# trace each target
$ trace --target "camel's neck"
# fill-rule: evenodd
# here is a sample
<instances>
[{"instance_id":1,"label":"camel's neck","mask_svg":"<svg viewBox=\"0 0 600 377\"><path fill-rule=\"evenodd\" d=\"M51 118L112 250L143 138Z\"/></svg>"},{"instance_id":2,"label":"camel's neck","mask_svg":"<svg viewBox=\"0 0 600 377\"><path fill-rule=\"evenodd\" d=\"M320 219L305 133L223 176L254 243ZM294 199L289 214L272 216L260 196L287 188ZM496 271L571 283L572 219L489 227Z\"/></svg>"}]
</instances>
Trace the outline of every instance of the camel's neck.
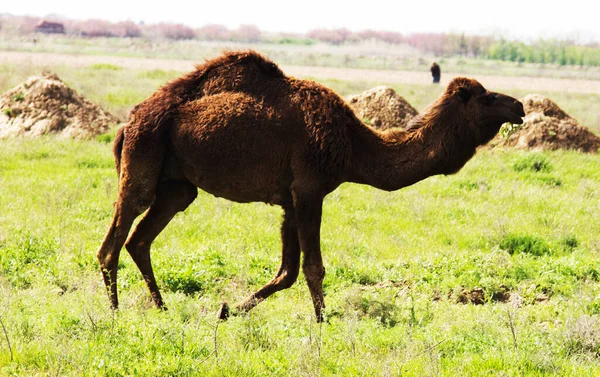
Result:
<instances>
[{"instance_id":1,"label":"camel's neck","mask_svg":"<svg viewBox=\"0 0 600 377\"><path fill-rule=\"evenodd\" d=\"M451 174L456 172L474 155L477 144L458 132L453 124L435 124L429 120L428 125L411 132L392 130L385 132L380 132L367 128L358 130L353 141L353 156L348 181L357 183L366 184L388 191L395 190L413 184L430 176L440 174Z\"/></svg>"}]
</instances>

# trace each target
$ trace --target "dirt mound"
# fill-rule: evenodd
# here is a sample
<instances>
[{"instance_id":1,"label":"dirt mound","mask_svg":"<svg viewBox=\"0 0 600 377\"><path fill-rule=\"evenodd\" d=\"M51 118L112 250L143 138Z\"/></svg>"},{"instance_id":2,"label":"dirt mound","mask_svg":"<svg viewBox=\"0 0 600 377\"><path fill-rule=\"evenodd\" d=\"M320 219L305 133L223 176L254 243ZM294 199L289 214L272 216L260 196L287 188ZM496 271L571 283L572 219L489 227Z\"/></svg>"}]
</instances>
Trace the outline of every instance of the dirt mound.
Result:
<instances>
[{"instance_id":1,"label":"dirt mound","mask_svg":"<svg viewBox=\"0 0 600 377\"><path fill-rule=\"evenodd\" d=\"M590 153L597 153L600 146L600 137L595 135L585 127L580 125L577 121L562 110L556 103L545 97L535 94L531 94L521 99L526 114L523 125L515 132L506 138L499 137L496 145L513 147L521 149L544 150L570 149Z\"/></svg>"},{"instance_id":2,"label":"dirt mound","mask_svg":"<svg viewBox=\"0 0 600 377\"><path fill-rule=\"evenodd\" d=\"M395 127L405 128L410 120L418 113L407 101L395 92L392 88L384 86L379 86L363 92L363 93L349 97L348 102L358 117L367 123L378 129L387 129Z\"/></svg>"},{"instance_id":3,"label":"dirt mound","mask_svg":"<svg viewBox=\"0 0 600 377\"><path fill-rule=\"evenodd\" d=\"M0 139L19 136L36 137L46 134L59 134L61 137L83 139L107 132L110 126L120 122L117 118L88 101L66 85L54 74L45 73L41 76L32 76L24 82L0 96Z\"/></svg>"}]
</instances>

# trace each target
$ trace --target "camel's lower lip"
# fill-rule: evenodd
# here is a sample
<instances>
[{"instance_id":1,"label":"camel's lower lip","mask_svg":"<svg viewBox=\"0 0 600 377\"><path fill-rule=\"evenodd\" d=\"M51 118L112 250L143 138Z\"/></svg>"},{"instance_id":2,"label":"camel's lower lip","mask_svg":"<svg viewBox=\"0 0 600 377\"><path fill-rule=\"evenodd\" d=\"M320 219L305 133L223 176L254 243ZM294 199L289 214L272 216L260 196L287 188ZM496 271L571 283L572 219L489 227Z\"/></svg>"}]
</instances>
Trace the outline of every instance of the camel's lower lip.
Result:
<instances>
[{"instance_id":1,"label":"camel's lower lip","mask_svg":"<svg viewBox=\"0 0 600 377\"><path fill-rule=\"evenodd\" d=\"M513 124L523 124L523 121L522 116L516 115L510 119L509 122Z\"/></svg>"}]
</instances>

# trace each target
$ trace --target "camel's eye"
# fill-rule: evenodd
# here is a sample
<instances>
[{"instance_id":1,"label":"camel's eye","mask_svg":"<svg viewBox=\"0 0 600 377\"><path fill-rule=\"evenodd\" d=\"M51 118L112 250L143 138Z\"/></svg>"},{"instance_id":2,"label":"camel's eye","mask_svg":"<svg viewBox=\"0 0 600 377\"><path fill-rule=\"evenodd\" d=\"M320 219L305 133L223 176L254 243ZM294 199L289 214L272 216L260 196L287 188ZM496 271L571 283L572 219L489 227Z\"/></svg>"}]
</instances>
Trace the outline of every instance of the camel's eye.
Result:
<instances>
[{"instance_id":1,"label":"camel's eye","mask_svg":"<svg viewBox=\"0 0 600 377\"><path fill-rule=\"evenodd\" d=\"M492 105L498 99L498 95L495 93L491 93L483 96L482 100L485 105Z\"/></svg>"}]
</instances>

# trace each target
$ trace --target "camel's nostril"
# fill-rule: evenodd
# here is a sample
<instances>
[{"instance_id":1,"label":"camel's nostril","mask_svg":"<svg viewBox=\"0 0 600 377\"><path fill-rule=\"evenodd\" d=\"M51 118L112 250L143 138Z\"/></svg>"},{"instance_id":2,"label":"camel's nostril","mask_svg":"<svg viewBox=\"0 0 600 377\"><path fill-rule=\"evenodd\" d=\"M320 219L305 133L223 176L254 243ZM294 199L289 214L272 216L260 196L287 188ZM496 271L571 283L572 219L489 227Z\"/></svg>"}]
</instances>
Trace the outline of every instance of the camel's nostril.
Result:
<instances>
[{"instance_id":1,"label":"camel's nostril","mask_svg":"<svg viewBox=\"0 0 600 377\"><path fill-rule=\"evenodd\" d=\"M523 105L520 101L516 100L515 99L515 104L518 108L519 109L522 116L526 115L525 114Z\"/></svg>"}]
</instances>

